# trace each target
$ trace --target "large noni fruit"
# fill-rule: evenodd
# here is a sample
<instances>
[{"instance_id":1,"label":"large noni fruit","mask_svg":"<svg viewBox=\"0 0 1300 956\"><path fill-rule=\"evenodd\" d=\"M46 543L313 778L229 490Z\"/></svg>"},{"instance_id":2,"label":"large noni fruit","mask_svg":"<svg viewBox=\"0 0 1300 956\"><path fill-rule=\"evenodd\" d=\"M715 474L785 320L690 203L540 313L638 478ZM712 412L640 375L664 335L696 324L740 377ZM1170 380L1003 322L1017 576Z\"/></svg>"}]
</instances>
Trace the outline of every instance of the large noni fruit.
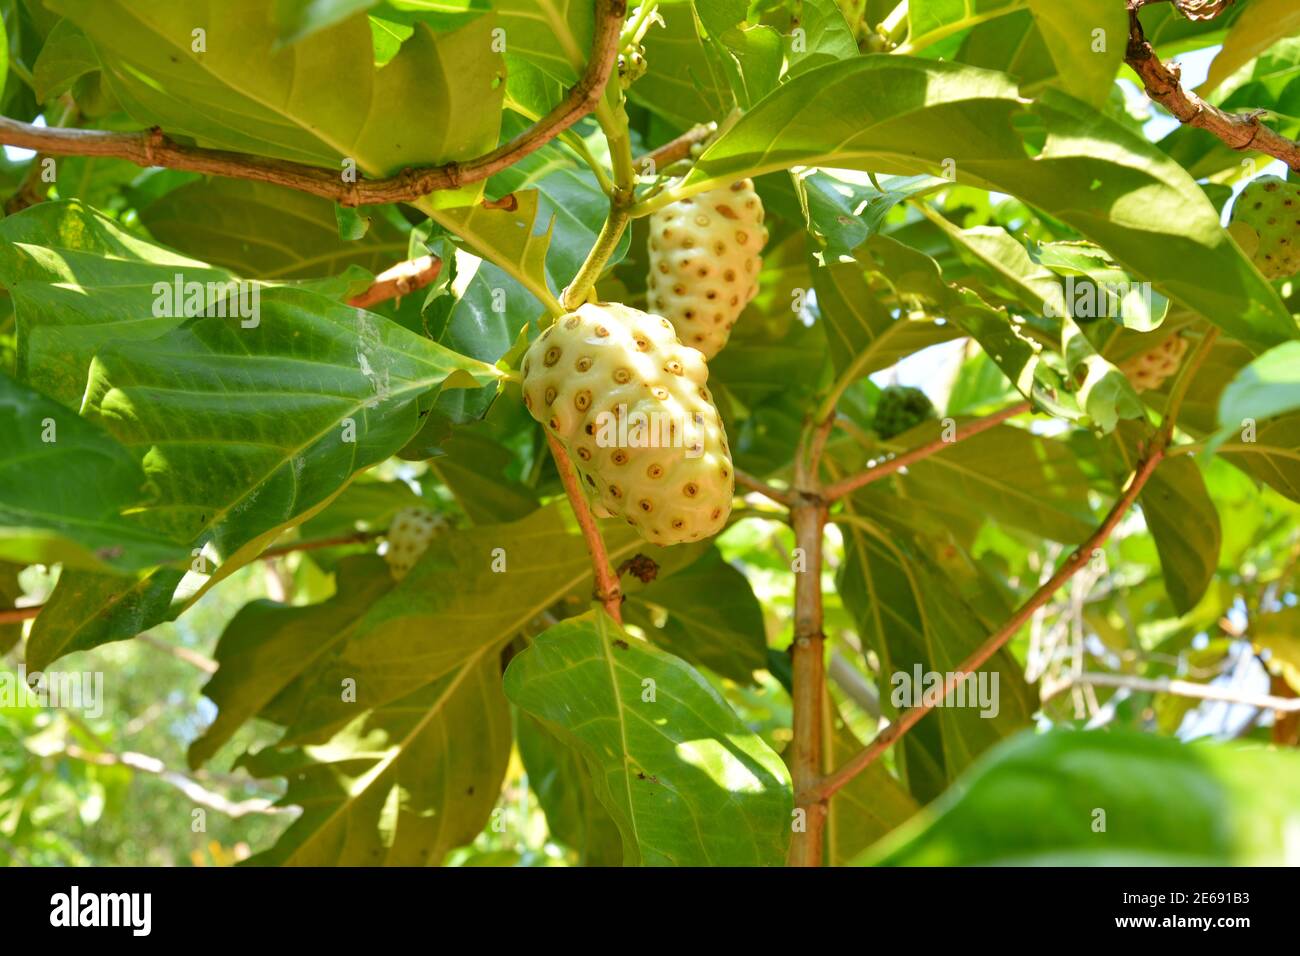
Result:
<instances>
[{"instance_id":1,"label":"large noni fruit","mask_svg":"<svg viewBox=\"0 0 1300 956\"><path fill-rule=\"evenodd\" d=\"M734 491L733 469L723 425L706 384L709 372L700 351L682 344L667 319L617 304L587 304L561 317L531 345L522 364L524 401L531 414L564 445L600 515L624 517L650 543L668 545L707 538L723 529L729 515Z\"/></svg>"},{"instance_id":2,"label":"large noni fruit","mask_svg":"<svg viewBox=\"0 0 1300 956\"><path fill-rule=\"evenodd\" d=\"M738 317L757 292L761 264L760 253L767 240L763 207L750 179L745 180L672 203L650 216L648 306L651 312L669 318L683 343L701 351L707 361L723 348Z\"/></svg>"},{"instance_id":3,"label":"large noni fruit","mask_svg":"<svg viewBox=\"0 0 1300 956\"><path fill-rule=\"evenodd\" d=\"M387 532L387 548L384 557L395 580L400 580L406 576L426 550L436 534L446 526L441 517L428 509L419 507L410 507L398 511L394 517Z\"/></svg>"},{"instance_id":4,"label":"large noni fruit","mask_svg":"<svg viewBox=\"0 0 1300 956\"><path fill-rule=\"evenodd\" d=\"M1271 279L1287 278L1300 272L1300 183L1290 183L1276 176L1265 176L1250 183L1238 198L1233 210L1230 231L1263 274Z\"/></svg>"}]
</instances>

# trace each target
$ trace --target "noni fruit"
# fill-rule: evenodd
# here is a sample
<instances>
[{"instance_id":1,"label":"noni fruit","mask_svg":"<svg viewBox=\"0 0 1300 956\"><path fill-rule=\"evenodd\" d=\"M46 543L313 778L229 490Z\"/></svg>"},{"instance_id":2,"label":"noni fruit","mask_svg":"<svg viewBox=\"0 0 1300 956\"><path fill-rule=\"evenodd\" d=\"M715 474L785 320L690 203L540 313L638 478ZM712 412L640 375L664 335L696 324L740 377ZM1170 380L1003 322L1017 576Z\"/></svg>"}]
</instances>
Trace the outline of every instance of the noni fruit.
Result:
<instances>
[{"instance_id":1,"label":"noni fruit","mask_svg":"<svg viewBox=\"0 0 1300 956\"><path fill-rule=\"evenodd\" d=\"M1187 340L1176 334L1167 338L1154 348L1125 360L1118 366L1137 391L1152 390L1158 389L1178 371L1188 347Z\"/></svg>"},{"instance_id":2,"label":"noni fruit","mask_svg":"<svg viewBox=\"0 0 1300 956\"><path fill-rule=\"evenodd\" d=\"M432 539L446 524L441 517L428 509L420 507L411 507L400 510L394 517L387 532L387 548L384 557L395 580L402 580L427 549Z\"/></svg>"},{"instance_id":3,"label":"noni fruit","mask_svg":"<svg viewBox=\"0 0 1300 956\"><path fill-rule=\"evenodd\" d=\"M755 297L761 265L760 253L767 240L763 206L749 179L674 202L651 215L649 246L650 267L647 300L650 312L669 318L683 343L701 351L706 360L713 358L727 343L731 330L746 305Z\"/></svg>"},{"instance_id":4,"label":"noni fruit","mask_svg":"<svg viewBox=\"0 0 1300 956\"><path fill-rule=\"evenodd\" d=\"M927 395L919 389L907 386L891 385L884 389L877 405L873 427L878 436L884 440L889 440L936 416L934 407Z\"/></svg>"},{"instance_id":5,"label":"noni fruit","mask_svg":"<svg viewBox=\"0 0 1300 956\"><path fill-rule=\"evenodd\" d=\"M563 444L600 516L621 516L652 544L667 545L707 538L723 529L729 516L734 490L733 468L723 425L706 384L708 373L702 353L681 343L667 319L619 304L587 304L561 317L530 346L522 364L524 401L531 414Z\"/></svg>"},{"instance_id":6,"label":"noni fruit","mask_svg":"<svg viewBox=\"0 0 1300 956\"><path fill-rule=\"evenodd\" d=\"M1263 274L1271 279L1287 278L1300 272L1300 183L1290 183L1276 176L1265 176L1250 183L1238 198L1233 210L1230 232Z\"/></svg>"}]
</instances>

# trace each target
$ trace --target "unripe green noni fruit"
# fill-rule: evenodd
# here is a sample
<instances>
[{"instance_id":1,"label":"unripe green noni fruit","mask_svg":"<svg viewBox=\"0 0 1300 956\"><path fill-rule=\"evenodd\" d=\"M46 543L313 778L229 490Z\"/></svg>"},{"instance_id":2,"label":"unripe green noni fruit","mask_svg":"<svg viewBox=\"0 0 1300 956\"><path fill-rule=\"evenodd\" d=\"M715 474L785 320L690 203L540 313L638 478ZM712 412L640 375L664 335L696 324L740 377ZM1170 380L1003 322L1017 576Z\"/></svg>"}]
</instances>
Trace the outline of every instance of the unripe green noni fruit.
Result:
<instances>
[{"instance_id":1,"label":"unripe green noni fruit","mask_svg":"<svg viewBox=\"0 0 1300 956\"><path fill-rule=\"evenodd\" d=\"M1290 183L1276 176L1266 176L1251 182L1238 198L1231 217L1230 232L1264 275L1271 279L1287 278L1300 272L1300 183Z\"/></svg>"},{"instance_id":2,"label":"unripe green noni fruit","mask_svg":"<svg viewBox=\"0 0 1300 956\"><path fill-rule=\"evenodd\" d=\"M925 421L936 417L935 409L929 398L922 390L906 386L892 385L884 389L877 405L873 428L881 439L888 440L913 428Z\"/></svg>"},{"instance_id":3,"label":"unripe green noni fruit","mask_svg":"<svg viewBox=\"0 0 1300 956\"><path fill-rule=\"evenodd\" d=\"M1123 362L1118 366L1137 391L1152 390L1158 389L1170 378L1177 373L1188 347L1187 340L1176 334L1167 338L1155 347Z\"/></svg>"},{"instance_id":4,"label":"unripe green noni fruit","mask_svg":"<svg viewBox=\"0 0 1300 956\"><path fill-rule=\"evenodd\" d=\"M618 304L587 304L561 317L531 345L522 364L524 401L531 414L564 445L599 516L621 516L652 544L667 545L703 539L721 531L729 517L734 489L733 469L722 421L707 387L708 369L700 352L681 343L667 319Z\"/></svg>"},{"instance_id":5,"label":"unripe green noni fruit","mask_svg":"<svg viewBox=\"0 0 1300 956\"><path fill-rule=\"evenodd\" d=\"M437 533L445 527L445 520L428 509L420 507L408 507L396 513L386 535L388 546L384 557L395 580L402 580L426 550Z\"/></svg>"},{"instance_id":6,"label":"unripe green noni fruit","mask_svg":"<svg viewBox=\"0 0 1300 956\"><path fill-rule=\"evenodd\" d=\"M649 247L650 266L647 300L650 312L669 318L684 344L700 350L708 361L724 347L741 312L756 295L761 264L760 253L767 240L763 207L750 179L745 180L672 203L651 215Z\"/></svg>"}]
</instances>

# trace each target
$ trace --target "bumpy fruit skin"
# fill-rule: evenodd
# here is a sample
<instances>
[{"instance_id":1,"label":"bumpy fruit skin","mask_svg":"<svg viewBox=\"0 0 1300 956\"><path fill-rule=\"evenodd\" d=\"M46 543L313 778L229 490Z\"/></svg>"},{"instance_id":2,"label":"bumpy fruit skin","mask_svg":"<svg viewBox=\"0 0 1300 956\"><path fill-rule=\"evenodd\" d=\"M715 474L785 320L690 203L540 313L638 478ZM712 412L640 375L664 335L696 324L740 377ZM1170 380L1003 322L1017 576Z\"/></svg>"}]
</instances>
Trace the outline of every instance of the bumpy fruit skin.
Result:
<instances>
[{"instance_id":1,"label":"bumpy fruit skin","mask_svg":"<svg viewBox=\"0 0 1300 956\"><path fill-rule=\"evenodd\" d=\"M560 318L531 345L522 365L525 406L565 446L600 516L621 516L652 544L669 545L706 538L722 530L729 516L734 490L734 473L723 425L706 384L709 372L699 351L682 345L668 320L619 304L587 304Z\"/></svg>"},{"instance_id":2,"label":"bumpy fruit skin","mask_svg":"<svg viewBox=\"0 0 1300 956\"><path fill-rule=\"evenodd\" d=\"M1276 176L1266 176L1253 181L1240 195L1233 209L1230 231L1265 276L1271 279L1287 278L1300 271L1300 184L1288 182Z\"/></svg>"},{"instance_id":3,"label":"bumpy fruit skin","mask_svg":"<svg viewBox=\"0 0 1300 956\"><path fill-rule=\"evenodd\" d=\"M873 425L875 431L881 439L888 440L913 428L925 421L936 417L934 406L924 391L911 387L893 385L884 389L878 404Z\"/></svg>"},{"instance_id":4,"label":"bumpy fruit skin","mask_svg":"<svg viewBox=\"0 0 1300 956\"><path fill-rule=\"evenodd\" d=\"M394 580L400 580L405 577L425 551L435 535L446 526L441 517L428 509L417 507L401 509L394 517L386 536L388 547L384 556Z\"/></svg>"},{"instance_id":5,"label":"bumpy fruit skin","mask_svg":"<svg viewBox=\"0 0 1300 956\"><path fill-rule=\"evenodd\" d=\"M748 179L667 205L651 216L649 247L650 267L647 300L650 312L669 318L683 343L701 351L707 361L713 358L726 344L737 318L757 293L761 262L760 253L767 240L763 206Z\"/></svg>"},{"instance_id":6,"label":"bumpy fruit skin","mask_svg":"<svg viewBox=\"0 0 1300 956\"><path fill-rule=\"evenodd\" d=\"M1124 361L1119 367L1137 391L1152 390L1158 389L1170 378L1177 373L1188 347L1188 341L1179 335L1172 335L1154 348Z\"/></svg>"}]
</instances>

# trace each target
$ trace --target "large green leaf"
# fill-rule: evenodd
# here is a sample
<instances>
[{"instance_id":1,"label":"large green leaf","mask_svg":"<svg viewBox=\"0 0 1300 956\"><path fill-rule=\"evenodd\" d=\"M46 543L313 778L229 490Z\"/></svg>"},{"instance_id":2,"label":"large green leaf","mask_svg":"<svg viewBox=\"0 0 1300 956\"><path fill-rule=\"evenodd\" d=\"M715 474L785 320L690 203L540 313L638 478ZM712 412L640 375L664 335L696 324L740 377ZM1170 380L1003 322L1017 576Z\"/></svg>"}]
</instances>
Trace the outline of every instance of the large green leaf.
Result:
<instances>
[{"instance_id":1,"label":"large green leaf","mask_svg":"<svg viewBox=\"0 0 1300 956\"><path fill-rule=\"evenodd\" d=\"M1175 865L1214 866L1295 864L1294 815L1300 800L1300 754L1205 741L1189 744L1156 736L1062 730L1042 735L1023 734L989 754L955 789L863 856L859 862L878 865L976 866L985 865Z\"/></svg>"},{"instance_id":2,"label":"large green leaf","mask_svg":"<svg viewBox=\"0 0 1300 956\"><path fill-rule=\"evenodd\" d=\"M827 863L831 866L846 866L863 851L913 816L921 808L918 803L880 761L876 761L855 777L831 798L826 825ZM842 721L832 728L830 747L834 767L842 766L861 750L861 745Z\"/></svg>"},{"instance_id":3,"label":"large green leaf","mask_svg":"<svg viewBox=\"0 0 1300 956\"><path fill-rule=\"evenodd\" d=\"M514 522L448 532L436 538L414 568L397 586L383 576L361 575L357 562L378 565L373 556L342 561L338 573L342 590L328 603L308 608L248 605L225 631L216 656L223 665L205 692L220 706L217 719L189 750L191 764L203 763L243 722L259 714L286 726L288 742L316 741L351 720L354 708L333 693L319 694L318 687L336 688L346 677L356 680L361 703L380 707L413 691L454 668L485 646L500 646L553 605L571 595L589 598L591 569L584 539L568 522L563 501ZM617 564L640 549L661 557L663 549L650 549L629 529L617 528L606 536L610 558Z\"/></svg>"},{"instance_id":4,"label":"large green leaf","mask_svg":"<svg viewBox=\"0 0 1300 956\"><path fill-rule=\"evenodd\" d=\"M61 405L17 383L0 372L0 434L5 436L0 452L0 558L23 562L120 571L140 570L186 556L186 550L174 540L137 523L126 515L148 505L153 497L144 472L131 452L107 433Z\"/></svg>"},{"instance_id":5,"label":"large green leaf","mask_svg":"<svg viewBox=\"0 0 1300 956\"><path fill-rule=\"evenodd\" d=\"M1264 354L1240 371L1224 390L1219 398L1219 420L1222 425L1235 428L1247 419L1265 419L1300 410L1300 343L1286 343Z\"/></svg>"},{"instance_id":6,"label":"large green leaf","mask_svg":"<svg viewBox=\"0 0 1300 956\"><path fill-rule=\"evenodd\" d=\"M18 336L18 377L38 384L45 394L75 409L82 403L90 361L97 349L111 342L151 339L185 321L184 313L154 308L156 283L172 286L177 276L204 285L206 305L218 297L209 289L224 288L235 276L138 238L79 201L42 203L0 222L0 281L8 288L16 306Z\"/></svg>"},{"instance_id":7,"label":"large green leaf","mask_svg":"<svg viewBox=\"0 0 1300 956\"><path fill-rule=\"evenodd\" d=\"M630 637L600 610L552 627L512 661L504 677L507 696L576 749L591 769L597 797L615 820L623 837L625 863L633 865L781 865L791 830L792 795L789 775L779 757L751 732L707 682L681 660Z\"/></svg>"},{"instance_id":8,"label":"large green leaf","mask_svg":"<svg viewBox=\"0 0 1300 956\"><path fill-rule=\"evenodd\" d=\"M480 17L454 33L437 34L421 23L391 62L375 70L370 26L364 17L352 17L306 37L289 47L280 47L274 5L263 0L182 0L146 4L117 0L52 0L50 6L77 24L92 39L119 101L138 123L193 137L201 144L340 168L340 159L353 159L361 171L376 175L389 174L405 166L427 165L474 156L496 145L503 91L503 66L491 43L492 16ZM203 49L197 51L194 30L203 30Z\"/></svg>"},{"instance_id":9,"label":"large green leaf","mask_svg":"<svg viewBox=\"0 0 1300 956\"><path fill-rule=\"evenodd\" d=\"M496 804L510 752L511 733L509 708L502 691L498 657L485 646L445 676L401 699L360 715L326 743L289 751L266 749L240 761L254 776L287 776L290 784L280 804L302 806L303 813L271 849L251 859L249 864L309 866L436 866L450 849L469 843L481 832Z\"/></svg>"},{"instance_id":10,"label":"large green leaf","mask_svg":"<svg viewBox=\"0 0 1300 956\"><path fill-rule=\"evenodd\" d=\"M258 325L245 329L237 319L201 318L149 342L112 344L100 350L92 363L83 412L135 450L160 491L160 502L145 513L149 523L182 540L212 544L222 563L251 548L255 554L275 535L325 503L359 471L395 453L418 429L421 397L442 387L482 386L499 378L496 370L439 347L383 318L304 291L271 288L262 293Z\"/></svg>"},{"instance_id":11,"label":"large green leaf","mask_svg":"<svg viewBox=\"0 0 1300 956\"><path fill-rule=\"evenodd\" d=\"M283 279L335 276L356 265L376 274L406 258L409 237L380 214L372 214L370 227L362 238L353 242L340 240L334 205L325 199L270 184L240 180L218 179L191 183L174 190L140 210L140 218L151 234L166 245L250 279Z\"/></svg>"},{"instance_id":12,"label":"large green leaf","mask_svg":"<svg viewBox=\"0 0 1300 956\"><path fill-rule=\"evenodd\" d=\"M899 174L955 172L959 182L1015 195L1050 212L1104 248L1139 280L1149 282L1257 349L1296 338L1296 325L1277 295L1222 228L1217 211L1187 172L1137 134L1065 95L1049 91L1031 107L1020 98L1006 75L965 66L896 56L871 56L817 68L790 81L759 103L708 148L675 195L702 190L746 176L799 165L829 165Z\"/></svg>"},{"instance_id":13,"label":"large green leaf","mask_svg":"<svg viewBox=\"0 0 1300 956\"><path fill-rule=\"evenodd\" d=\"M846 559L837 576L838 592L855 619L864 646L875 650L881 662L882 699L896 712L917 701L901 694L898 707L893 706L894 693L910 686L919 694L915 672L949 673L984 641L992 627L962 597L951 576L945 576L902 535L855 524L843 529ZM997 710L983 717L981 708L969 699L966 707L942 706L905 737L897 757L910 792L925 803L946 789L953 778L989 747L1027 724L1036 705L1014 658L1003 649L981 670Z\"/></svg>"},{"instance_id":14,"label":"large green leaf","mask_svg":"<svg viewBox=\"0 0 1300 956\"><path fill-rule=\"evenodd\" d=\"M1218 54L1211 65L1205 83L1197 91L1202 95L1207 95L1238 70L1265 51L1278 40L1295 36L1300 30L1300 9L1290 0L1252 0L1241 13L1231 27Z\"/></svg>"}]
</instances>

